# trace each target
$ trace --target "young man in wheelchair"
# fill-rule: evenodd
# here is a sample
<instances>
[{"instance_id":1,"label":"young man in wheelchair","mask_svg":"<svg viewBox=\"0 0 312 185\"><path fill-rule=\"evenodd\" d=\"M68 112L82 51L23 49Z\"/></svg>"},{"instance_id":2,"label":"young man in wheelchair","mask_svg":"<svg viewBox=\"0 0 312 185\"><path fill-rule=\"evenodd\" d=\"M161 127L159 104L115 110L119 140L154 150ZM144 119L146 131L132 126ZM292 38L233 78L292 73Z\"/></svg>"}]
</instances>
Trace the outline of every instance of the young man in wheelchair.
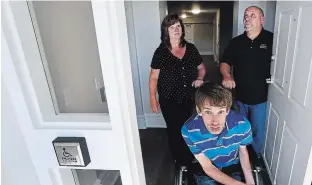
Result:
<instances>
[{"instance_id":1,"label":"young man in wheelchair","mask_svg":"<svg viewBox=\"0 0 312 185\"><path fill-rule=\"evenodd\" d=\"M197 113L190 118L183 126L181 130L184 139L190 150L198 161L202 168L201 172L196 173L193 175L197 185L216 185L220 184L229 185L255 185L252 173L251 165L249 159L249 155L246 146L252 143L252 136L250 123L244 116L230 109L232 104L232 95L230 91L216 84L207 82L198 88L195 95L195 101Z\"/></svg>"}]
</instances>

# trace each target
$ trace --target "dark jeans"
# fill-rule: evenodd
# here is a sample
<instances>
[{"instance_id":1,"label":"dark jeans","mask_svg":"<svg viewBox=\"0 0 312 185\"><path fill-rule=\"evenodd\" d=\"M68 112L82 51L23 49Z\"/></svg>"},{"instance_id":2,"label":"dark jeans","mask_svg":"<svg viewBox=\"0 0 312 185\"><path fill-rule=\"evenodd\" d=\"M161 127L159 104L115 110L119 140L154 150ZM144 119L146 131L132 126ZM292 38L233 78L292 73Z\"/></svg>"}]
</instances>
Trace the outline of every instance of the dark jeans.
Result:
<instances>
[{"instance_id":1,"label":"dark jeans","mask_svg":"<svg viewBox=\"0 0 312 185\"><path fill-rule=\"evenodd\" d=\"M254 149L259 157L263 149L265 136L266 112L267 106L267 102L266 102L259 104L253 105L243 104L242 102L238 101L236 103L240 109L239 112L243 114L250 122L252 130L253 140L253 141L252 145Z\"/></svg>"},{"instance_id":2,"label":"dark jeans","mask_svg":"<svg viewBox=\"0 0 312 185\"><path fill-rule=\"evenodd\" d=\"M181 129L184 123L191 117L194 105L193 101L191 99L182 103L178 103L172 100L168 100L161 97L159 97L159 101L162 114L165 120L167 127L167 131L169 146L173 159L178 163L182 165L186 165L191 163L194 158L193 154L190 151L183 138L181 133Z\"/></svg>"}]
</instances>

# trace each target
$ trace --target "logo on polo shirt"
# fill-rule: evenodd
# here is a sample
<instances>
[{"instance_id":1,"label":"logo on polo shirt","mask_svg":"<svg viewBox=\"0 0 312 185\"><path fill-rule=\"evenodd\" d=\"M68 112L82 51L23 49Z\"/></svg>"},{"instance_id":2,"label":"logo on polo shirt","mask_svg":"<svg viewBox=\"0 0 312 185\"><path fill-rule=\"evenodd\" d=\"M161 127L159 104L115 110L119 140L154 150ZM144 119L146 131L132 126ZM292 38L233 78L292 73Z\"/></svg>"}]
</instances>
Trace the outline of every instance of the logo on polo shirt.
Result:
<instances>
[{"instance_id":1,"label":"logo on polo shirt","mask_svg":"<svg viewBox=\"0 0 312 185\"><path fill-rule=\"evenodd\" d=\"M262 49L267 49L267 44L261 44L260 47Z\"/></svg>"}]
</instances>

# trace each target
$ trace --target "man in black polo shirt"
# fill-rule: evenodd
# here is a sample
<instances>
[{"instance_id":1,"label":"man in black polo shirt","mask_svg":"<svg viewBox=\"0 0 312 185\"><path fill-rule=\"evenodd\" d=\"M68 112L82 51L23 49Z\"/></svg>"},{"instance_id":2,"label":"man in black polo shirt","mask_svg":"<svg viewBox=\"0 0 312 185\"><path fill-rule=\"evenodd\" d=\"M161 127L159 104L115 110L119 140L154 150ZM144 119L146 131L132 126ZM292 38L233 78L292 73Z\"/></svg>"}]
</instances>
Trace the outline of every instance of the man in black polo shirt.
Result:
<instances>
[{"instance_id":1,"label":"man in black polo shirt","mask_svg":"<svg viewBox=\"0 0 312 185\"><path fill-rule=\"evenodd\" d=\"M244 17L244 24L245 32L242 34L232 39L229 44L224 53L223 58L221 61L220 70L223 76L222 84L229 89L235 88L236 92L237 104L241 112L250 120L254 139L252 145L259 157L263 147L265 127L268 86L266 79L270 78L270 66L272 51L273 33L263 29L264 15L261 8L254 6L250 6L245 10ZM230 74L230 67L233 66L233 79Z\"/></svg>"}]
</instances>

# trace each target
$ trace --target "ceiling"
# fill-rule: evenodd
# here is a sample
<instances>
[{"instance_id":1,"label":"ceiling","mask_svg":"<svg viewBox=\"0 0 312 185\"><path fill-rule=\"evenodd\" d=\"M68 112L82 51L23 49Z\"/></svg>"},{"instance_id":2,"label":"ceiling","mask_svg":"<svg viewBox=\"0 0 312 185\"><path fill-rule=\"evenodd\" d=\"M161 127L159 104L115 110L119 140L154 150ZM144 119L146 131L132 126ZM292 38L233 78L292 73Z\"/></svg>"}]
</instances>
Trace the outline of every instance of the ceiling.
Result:
<instances>
[{"instance_id":1,"label":"ceiling","mask_svg":"<svg viewBox=\"0 0 312 185\"><path fill-rule=\"evenodd\" d=\"M169 13L176 13L180 15L184 13L190 16L195 14L192 13L192 9L200 9L200 14L215 14L215 12L219 9L220 9L221 4L229 3L233 3L233 1L168 1L167 4Z\"/></svg>"}]
</instances>

